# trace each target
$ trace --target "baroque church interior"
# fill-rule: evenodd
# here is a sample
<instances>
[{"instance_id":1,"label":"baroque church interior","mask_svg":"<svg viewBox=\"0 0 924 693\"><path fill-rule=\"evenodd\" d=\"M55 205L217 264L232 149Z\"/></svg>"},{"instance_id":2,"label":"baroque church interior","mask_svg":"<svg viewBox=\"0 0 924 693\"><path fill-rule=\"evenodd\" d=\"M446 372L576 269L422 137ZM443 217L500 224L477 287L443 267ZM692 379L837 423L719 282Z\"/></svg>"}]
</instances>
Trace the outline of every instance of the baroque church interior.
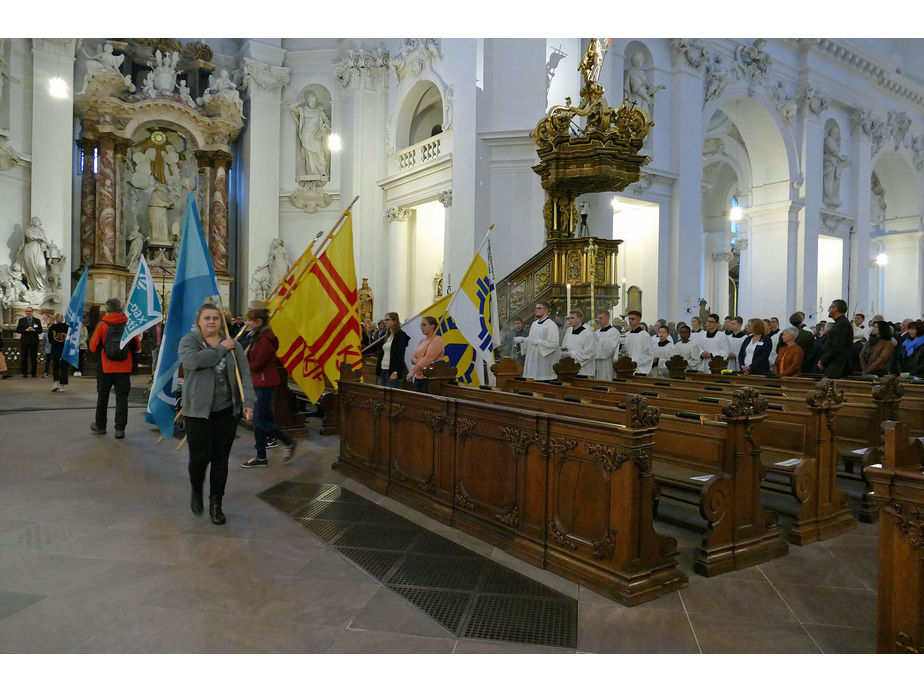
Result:
<instances>
[{"instance_id":1,"label":"baroque church interior","mask_svg":"<svg viewBox=\"0 0 924 693\"><path fill-rule=\"evenodd\" d=\"M170 301L188 191L193 193L225 306L235 316L269 295L293 263L352 204L356 277L374 292L374 320L393 310L406 320L455 289L489 228L502 323L531 316L540 292L522 288L522 269L551 242L588 237L606 243L596 303L575 289L576 305L680 322L713 313L765 318L803 311L807 326L823 320L832 301L843 298L852 314L920 320L924 309L924 44L919 38L612 38L598 44L604 52L593 76L613 110L622 104L643 111L650 127L633 174L618 186L571 196L563 213L540 182L537 125L552 109L577 104L588 82L583 62L594 39L567 37L475 38L118 38L120 28L100 38L0 38L0 318L5 352L27 306L47 325L65 309L85 266L88 270L86 309L91 321L112 295L124 298L143 256L166 306ZM690 584L639 605L620 604L565 572L547 572L515 550L449 526L332 467L340 443L309 418L295 462L254 473L234 469L253 443L242 428L232 451L230 522L222 532L194 526L182 504L186 454L145 430L143 376L133 376L128 454L86 437L86 417L96 399L91 377L73 379L68 405L26 380L2 381L0 428L7 437L40 417L48 445L59 435L66 452L27 448L0 468L0 653L227 652L358 653L875 653L879 524L856 522L839 536L789 547L787 555L711 577L697 569L700 532L656 520L657 531L675 536L679 566ZM504 569L531 583L532 596L555 590L574 631L558 640L480 636L449 627L366 564L288 518L285 484L311 486L314 503L336 486L395 515L389 537L403 522L472 554L440 561L485 560L482 577ZM568 314L562 293L549 296L560 318Z\"/></svg>"}]
</instances>

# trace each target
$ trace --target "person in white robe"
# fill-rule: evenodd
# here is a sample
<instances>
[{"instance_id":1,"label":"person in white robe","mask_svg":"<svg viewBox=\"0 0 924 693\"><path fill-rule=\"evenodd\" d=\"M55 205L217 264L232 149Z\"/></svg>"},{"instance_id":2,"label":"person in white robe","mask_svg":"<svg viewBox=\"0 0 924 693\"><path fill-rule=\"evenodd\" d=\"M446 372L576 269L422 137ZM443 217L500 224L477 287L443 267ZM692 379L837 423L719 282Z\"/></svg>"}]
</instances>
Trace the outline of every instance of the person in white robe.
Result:
<instances>
[{"instance_id":1,"label":"person in white robe","mask_svg":"<svg viewBox=\"0 0 924 693\"><path fill-rule=\"evenodd\" d=\"M537 319L532 323L527 337L516 337L515 341L523 348L525 345L525 360L523 370L523 377L539 381L554 380L558 377L552 367L560 360L559 336L558 327L554 321L548 318L549 308L547 303L543 301L538 301L535 306L535 315Z\"/></svg>"},{"instance_id":2,"label":"person in white robe","mask_svg":"<svg viewBox=\"0 0 924 693\"><path fill-rule=\"evenodd\" d=\"M691 328L690 341L693 343L701 346L705 337L705 330L702 329L700 319L695 316L691 318Z\"/></svg>"},{"instance_id":3,"label":"person in white robe","mask_svg":"<svg viewBox=\"0 0 924 693\"><path fill-rule=\"evenodd\" d=\"M734 316L729 318L726 334L729 343L728 362L728 369L737 372L741 372L741 365L738 358L741 345L750 337L743 329L743 319L739 316Z\"/></svg>"},{"instance_id":4,"label":"person in white robe","mask_svg":"<svg viewBox=\"0 0 924 693\"><path fill-rule=\"evenodd\" d=\"M623 340L623 350L636 364L636 374L647 375L651 372L654 350L651 335L641 327L641 314L637 311L630 311L626 317L629 324L629 330Z\"/></svg>"},{"instance_id":5,"label":"person in white robe","mask_svg":"<svg viewBox=\"0 0 924 693\"><path fill-rule=\"evenodd\" d=\"M716 355L726 358L729 352L729 345L727 337L721 328L718 315L713 313L707 318L705 334L703 338L702 350L700 355L701 359L700 370L705 373L710 373L709 361Z\"/></svg>"},{"instance_id":6,"label":"person in white robe","mask_svg":"<svg viewBox=\"0 0 924 693\"><path fill-rule=\"evenodd\" d=\"M617 328L610 324L610 311L601 311L597 317L597 330L593 333L594 351L594 379L609 381L613 379L614 374L613 365L620 343L620 334Z\"/></svg>"},{"instance_id":7,"label":"person in white robe","mask_svg":"<svg viewBox=\"0 0 924 693\"><path fill-rule=\"evenodd\" d=\"M686 370L699 370L701 361L700 355L702 351L700 344L693 342L690 328L686 325L681 325L678 329L680 340L674 344L673 355L680 355L687 361Z\"/></svg>"},{"instance_id":8,"label":"person in white robe","mask_svg":"<svg viewBox=\"0 0 924 693\"><path fill-rule=\"evenodd\" d=\"M578 375L593 377L595 373L593 332L583 325L583 313L579 308L569 312L568 319L569 325L562 340L561 349L562 358L569 357L576 361L581 366Z\"/></svg>"},{"instance_id":9,"label":"person in white robe","mask_svg":"<svg viewBox=\"0 0 924 693\"><path fill-rule=\"evenodd\" d=\"M669 329L666 325L658 326L656 341L654 344L654 349L653 364L656 375L662 377L669 377L669 372L667 366L667 360L674 354L674 342L670 337L670 333Z\"/></svg>"}]
</instances>

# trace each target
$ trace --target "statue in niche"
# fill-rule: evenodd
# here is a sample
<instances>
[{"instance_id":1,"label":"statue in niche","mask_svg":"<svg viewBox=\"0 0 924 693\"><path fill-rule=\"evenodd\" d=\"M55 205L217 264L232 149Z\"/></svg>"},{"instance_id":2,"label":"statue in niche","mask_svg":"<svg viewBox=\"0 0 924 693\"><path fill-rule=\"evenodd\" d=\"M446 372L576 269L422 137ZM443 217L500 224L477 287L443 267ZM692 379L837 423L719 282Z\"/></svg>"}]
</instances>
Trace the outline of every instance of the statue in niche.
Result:
<instances>
[{"instance_id":1,"label":"statue in niche","mask_svg":"<svg viewBox=\"0 0 924 693\"><path fill-rule=\"evenodd\" d=\"M288 254L282 239L274 238L271 243L269 255L270 273L270 279L273 287L279 284L285 277L288 272L290 265Z\"/></svg>"},{"instance_id":2,"label":"statue in niche","mask_svg":"<svg viewBox=\"0 0 924 693\"><path fill-rule=\"evenodd\" d=\"M168 227L167 210L172 209L174 204L164 196L162 189L159 185L154 187L147 209L149 235L152 243L159 245L168 245L171 243L168 232Z\"/></svg>"},{"instance_id":3,"label":"statue in niche","mask_svg":"<svg viewBox=\"0 0 924 693\"><path fill-rule=\"evenodd\" d=\"M134 92L135 88L131 81L131 77L127 75L121 75L121 67L124 60L124 55L114 55L113 46L106 42L98 53L91 55L84 50L84 54L88 59L86 63L86 73L83 85L82 92L86 92L88 85L94 77L107 73L117 73L124 84L130 91Z\"/></svg>"},{"instance_id":4,"label":"statue in niche","mask_svg":"<svg viewBox=\"0 0 924 693\"><path fill-rule=\"evenodd\" d=\"M871 176L871 193L873 198L870 210L871 212L871 220L875 223L881 223L885 221L887 205L885 198L885 191L876 173L874 171Z\"/></svg>"},{"instance_id":5,"label":"statue in niche","mask_svg":"<svg viewBox=\"0 0 924 693\"><path fill-rule=\"evenodd\" d=\"M361 286L358 291L358 298L360 319L364 324L373 322L374 304L374 296L368 284L368 279L364 277Z\"/></svg>"},{"instance_id":6,"label":"statue in niche","mask_svg":"<svg viewBox=\"0 0 924 693\"><path fill-rule=\"evenodd\" d=\"M331 131L330 120L322 105L319 104L316 93L310 89L303 92L301 103L289 107L296 121L298 138L300 145L300 157L305 169L307 178L316 180L321 179L327 180L329 176L330 155L328 147L327 138Z\"/></svg>"},{"instance_id":7,"label":"statue in niche","mask_svg":"<svg viewBox=\"0 0 924 693\"><path fill-rule=\"evenodd\" d=\"M624 86L624 98L637 103L637 107L653 118L653 95L666 87L664 85L650 86L646 75L642 67L645 58L641 51L635 51L631 58L631 66L626 72Z\"/></svg>"},{"instance_id":8,"label":"statue in niche","mask_svg":"<svg viewBox=\"0 0 924 693\"><path fill-rule=\"evenodd\" d=\"M17 259L18 265L22 268L29 291L44 291L49 287L46 255L49 254L50 247L39 217L32 217L30 224L25 227L23 243L18 253Z\"/></svg>"},{"instance_id":9,"label":"statue in niche","mask_svg":"<svg viewBox=\"0 0 924 693\"><path fill-rule=\"evenodd\" d=\"M725 62L725 57L719 54L714 56L714 60L707 65L705 76L705 102L720 97L728 83L729 75L729 70Z\"/></svg>"},{"instance_id":10,"label":"statue in niche","mask_svg":"<svg viewBox=\"0 0 924 693\"><path fill-rule=\"evenodd\" d=\"M825 131L823 161L823 196L824 202L828 207L835 208L841 205L839 194L840 181L843 168L851 163L850 159L840 153L841 139L839 127L835 121L829 121Z\"/></svg>"}]
</instances>

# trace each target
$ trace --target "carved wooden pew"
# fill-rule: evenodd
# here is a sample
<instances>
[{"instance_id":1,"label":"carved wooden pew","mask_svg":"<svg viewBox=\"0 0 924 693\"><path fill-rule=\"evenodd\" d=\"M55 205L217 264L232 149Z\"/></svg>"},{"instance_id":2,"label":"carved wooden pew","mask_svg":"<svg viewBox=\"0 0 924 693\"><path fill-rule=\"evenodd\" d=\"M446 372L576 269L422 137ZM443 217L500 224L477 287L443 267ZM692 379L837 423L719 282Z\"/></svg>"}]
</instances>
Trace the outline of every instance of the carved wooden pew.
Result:
<instances>
[{"instance_id":1,"label":"carved wooden pew","mask_svg":"<svg viewBox=\"0 0 924 693\"><path fill-rule=\"evenodd\" d=\"M636 605L687 585L687 577L676 567L676 540L655 533L652 523L654 484L649 457L658 416L656 408L640 409L641 401L634 400L618 420L583 420L546 412L507 407L488 402L383 388L342 379L340 383L341 449L334 468L372 488L477 536L527 561L564 576L627 605Z\"/></svg>"},{"instance_id":2,"label":"carved wooden pew","mask_svg":"<svg viewBox=\"0 0 924 693\"><path fill-rule=\"evenodd\" d=\"M865 468L865 474L872 486L871 497L880 512L877 653L924 653L924 466L924 447L919 439L909 439L907 426L899 422L883 422L885 452L883 463Z\"/></svg>"},{"instance_id":3,"label":"carved wooden pew","mask_svg":"<svg viewBox=\"0 0 924 693\"><path fill-rule=\"evenodd\" d=\"M760 484L762 473L760 462L759 431L764 414L755 412L748 403L732 404L720 421L696 421L674 414L662 416L655 435L654 468L660 487L673 489L671 498L698 506L706 527L694 568L698 573L710 576L762 562L787 553L788 548L774 515L760 505ZM582 420L611 420L623 414L610 405L604 406L587 401L566 401L553 395L533 396L532 390L524 389L523 394L447 385L442 388L443 393L454 398L488 402L513 408L535 410L576 417ZM523 382L525 388L534 383Z\"/></svg>"},{"instance_id":4,"label":"carved wooden pew","mask_svg":"<svg viewBox=\"0 0 924 693\"><path fill-rule=\"evenodd\" d=\"M796 502L795 511L783 510L794 518L790 531L790 541L802 545L837 535L857 524L850 513L848 495L836 487L837 448L832 431L831 423L842 403L842 396L834 385L828 381L817 385L804 402L790 401L787 409L766 410L767 418L762 424L762 436L765 442L761 454L765 477L762 486L765 490L790 495ZM604 406L617 406L633 386L618 382L600 383L591 389L551 383L504 379L503 384L508 391L533 392L559 399L575 399ZM660 393L657 402L662 412L694 416L698 413L716 419L722 416L722 403L716 397L699 397L694 400L684 398L679 391L675 399ZM563 362L559 367L559 377L567 368Z\"/></svg>"}]
</instances>

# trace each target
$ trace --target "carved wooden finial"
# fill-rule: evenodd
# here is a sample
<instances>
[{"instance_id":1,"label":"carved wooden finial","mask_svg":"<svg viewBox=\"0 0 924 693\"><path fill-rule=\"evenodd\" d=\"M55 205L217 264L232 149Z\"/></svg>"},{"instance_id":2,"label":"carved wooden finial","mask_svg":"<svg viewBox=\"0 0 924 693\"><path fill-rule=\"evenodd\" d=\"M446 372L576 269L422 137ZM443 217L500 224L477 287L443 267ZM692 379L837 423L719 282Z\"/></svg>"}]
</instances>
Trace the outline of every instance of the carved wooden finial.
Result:
<instances>
[{"instance_id":1,"label":"carved wooden finial","mask_svg":"<svg viewBox=\"0 0 924 693\"><path fill-rule=\"evenodd\" d=\"M734 391L731 402L722 406L722 413L724 417L734 419L755 417L764 415L768 406L767 400L761 396L759 391L750 387L743 387Z\"/></svg>"},{"instance_id":2,"label":"carved wooden finial","mask_svg":"<svg viewBox=\"0 0 924 693\"><path fill-rule=\"evenodd\" d=\"M522 372L522 366L518 364L515 360L509 357L505 357L490 367L491 372L496 376L500 377L507 376L514 377L519 376Z\"/></svg>"},{"instance_id":3,"label":"carved wooden finial","mask_svg":"<svg viewBox=\"0 0 924 693\"><path fill-rule=\"evenodd\" d=\"M660 410L653 406L648 406L648 401L644 396L631 394L627 396L626 407L626 426L633 429L642 428L656 428L660 420Z\"/></svg>"},{"instance_id":4,"label":"carved wooden finial","mask_svg":"<svg viewBox=\"0 0 924 693\"><path fill-rule=\"evenodd\" d=\"M875 401L880 402L890 402L900 400L904 394L904 386L897 375L891 374L880 378L877 383L872 389L872 396Z\"/></svg>"},{"instance_id":5,"label":"carved wooden finial","mask_svg":"<svg viewBox=\"0 0 924 693\"><path fill-rule=\"evenodd\" d=\"M814 389L807 394L806 401L809 406L822 409L837 408L846 401L846 394L837 386L835 382L827 378L824 378L816 384Z\"/></svg>"},{"instance_id":6,"label":"carved wooden finial","mask_svg":"<svg viewBox=\"0 0 924 693\"><path fill-rule=\"evenodd\" d=\"M553 364L553 369L556 373L559 380L565 382L572 381L579 372L581 367L579 363L570 357L566 356L560 360L557 364Z\"/></svg>"},{"instance_id":7,"label":"carved wooden finial","mask_svg":"<svg viewBox=\"0 0 924 693\"><path fill-rule=\"evenodd\" d=\"M629 356L625 355L613 362L613 367L617 377L624 378L631 378L637 369L637 363L632 360Z\"/></svg>"},{"instance_id":8,"label":"carved wooden finial","mask_svg":"<svg viewBox=\"0 0 924 693\"><path fill-rule=\"evenodd\" d=\"M346 382L360 382L362 373L361 369L352 370L346 362L340 364L340 380Z\"/></svg>"},{"instance_id":9,"label":"carved wooden finial","mask_svg":"<svg viewBox=\"0 0 924 693\"><path fill-rule=\"evenodd\" d=\"M709 366L711 374L719 374L728 367L728 360L715 354L709 362Z\"/></svg>"},{"instance_id":10,"label":"carved wooden finial","mask_svg":"<svg viewBox=\"0 0 924 693\"><path fill-rule=\"evenodd\" d=\"M687 367L687 362L685 358L679 354L675 354L667 360L666 365L670 378L684 379Z\"/></svg>"}]
</instances>

